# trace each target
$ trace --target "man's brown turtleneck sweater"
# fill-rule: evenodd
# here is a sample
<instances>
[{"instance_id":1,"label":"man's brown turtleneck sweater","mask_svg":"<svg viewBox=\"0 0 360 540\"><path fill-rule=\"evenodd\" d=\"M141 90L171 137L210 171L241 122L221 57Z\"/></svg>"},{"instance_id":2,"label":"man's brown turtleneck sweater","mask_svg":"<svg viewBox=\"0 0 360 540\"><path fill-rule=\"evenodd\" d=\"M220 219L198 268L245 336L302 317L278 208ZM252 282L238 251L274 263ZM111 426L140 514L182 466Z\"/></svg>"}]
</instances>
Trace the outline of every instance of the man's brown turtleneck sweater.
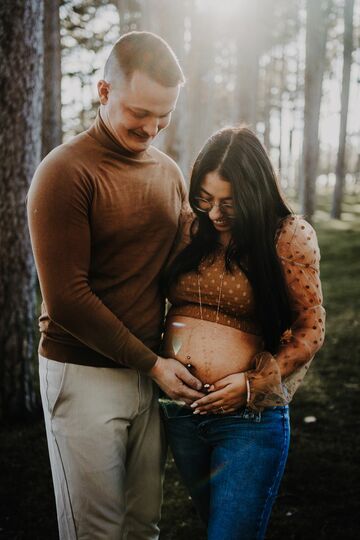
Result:
<instances>
[{"instance_id":1,"label":"man's brown turtleneck sweater","mask_svg":"<svg viewBox=\"0 0 360 540\"><path fill-rule=\"evenodd\" d=\"M38 352L50 360L100 367L117 367L126 366L146 371L155 364L163 317L163 301L159 292L159 275L174 241L182 212L186 207L186 193L181 173L173 161L153 146L140 154L131 154L119 145L109 132L99 115L90 129L55 149L45 158L36 171L28 196L28 212L30 232L43 300L40 322L41 339Z\"/></svg>"}]
</instances>

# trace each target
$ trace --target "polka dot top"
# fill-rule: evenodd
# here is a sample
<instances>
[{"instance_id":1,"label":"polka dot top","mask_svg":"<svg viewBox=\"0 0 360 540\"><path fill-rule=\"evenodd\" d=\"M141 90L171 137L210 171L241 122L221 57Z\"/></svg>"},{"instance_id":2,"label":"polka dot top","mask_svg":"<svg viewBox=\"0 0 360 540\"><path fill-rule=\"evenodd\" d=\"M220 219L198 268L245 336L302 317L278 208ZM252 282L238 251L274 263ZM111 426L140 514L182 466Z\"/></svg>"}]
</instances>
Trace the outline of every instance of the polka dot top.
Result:
<instances>
[{"instance_id":1,"label":"polka dot top","mask_svg":"<svg viewBox=\"0 0 360 540\"><path fill-rule=\"evenodd\" d=\"M204 319L233 327L250 333L261 334L254 313L254 300L251 286L245 274L235 265L231 273L226 272L224 258L225 253L224 248L220 247L214 259L215 260L202 262L199 268L199 274L192 272L182 275L176 284L170 288L169 299L172 305L171 315L178 315L201 318L201 312ZM201 293L201 310L199 299L199 285Z\"/></svg>"},{"instance_id":2,"label":"polka dot top","mask_svg":"<svg viewBox=\"0 0 360 540\"><path fill-rule=\"evenodd\" d=\"M275 238L277 252L280 259L287 287L293 318L292 326L283 334L278 352L273 356L267 350L257 354L253 360L253 369L246 372L248 391L248 407L258 411L268 406L283 405L289 403L304 377L315 354L323 344L325 331L325 311L322 305L322 293L319 272L320 254L316 234L312 226L300 216L291 215L282 220ZM199 283L201 288L202 314L204 319L233 327L243 331L259 335L260 327L255 315L254 300L252 288L245 274L235 266L230 273L225 271L224 256L224 249L220 248L212 260L202 262L199 269L199 275L195 272L184 273L170 289L169 300L172 305L169 314L201 318L199 298ZM182 249L189 240L189 236L182 240Z\"/></svg>"}]
</instances>

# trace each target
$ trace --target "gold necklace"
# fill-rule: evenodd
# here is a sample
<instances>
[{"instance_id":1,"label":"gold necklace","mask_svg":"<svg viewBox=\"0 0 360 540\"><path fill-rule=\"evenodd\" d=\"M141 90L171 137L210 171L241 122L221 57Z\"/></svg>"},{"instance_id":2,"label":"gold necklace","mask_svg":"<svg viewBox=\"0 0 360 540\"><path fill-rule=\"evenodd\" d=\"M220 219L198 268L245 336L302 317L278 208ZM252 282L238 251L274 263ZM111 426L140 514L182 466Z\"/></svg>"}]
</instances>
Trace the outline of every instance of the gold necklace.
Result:
<instances>
[{"instance_id":1,"label":"gold necklace","mask_svg":"<svg viewBox=\"0 0 360 540\"><path fill-rule=\"evenodd\" d=\"M226 272L226 268L224 268L220 278L219 293L217 302L217 306L215 323L218 323L219 317L220 304L221 302L222 292L224 277ZM199 304L200 316L201 320L204 320L203 315L202 302L200 274L200 267L197 273L198 290Z\"/></svg>"},{"instance_id":2,"label":"gold necklace","mask_svg":"<svg viewBox=\"0 0 360 540\"><path fill-rule=\"evenodd\" d=\"M223 283L226 270L226 266L225 266L220 278L219 293L217 301L217 305L215 323L217 324L219 320L220 303L221 303ZM200 266L197 275L198 291L199 303L200 317L202 321L204 320L203 313L202 298L201 291L201 287ZM205 358L203 360L204 364L205 372L210 372L210 361ZM210 386L210 383L205 383L203 388L207 391ZM216 338L218 329L216 326L214 337ZM192 358L189 354L186 357L188 361ZM191 369L192 365L189 363L187 365L188 369Z\"/></svg>"},{"instance_id":3,"label":"gold necklace","mask_svg":"<svg viewBox=\"0 0 360 540\"><path fill-rule=\"evenodd\" d=\"M218 323L219 319L220 303L221 303L223 284L226 271L226 265L224 265L224 269L221 275L220 279L218 300L217 301L217 305L215 323ZM201 289L200 266L197 274L198 294L199 302L200 318L203 322L204 319L203 314L203 307ZM176 340L176 343L173 343L173 349L176 355L178 351L179 351L182 345L182 340ZM185 356L188 362L191 360L191 356L188 352ZM191 363L188 363L186 365L189 370L193 367ZM205 370L210 366L207 366L208 362L205 358ZM204 388L207 389L211 384L204 384ZM174 350L176 346L177 352ZM216 330L215 333L216 336Z\"/></svg>"}]
</instances>

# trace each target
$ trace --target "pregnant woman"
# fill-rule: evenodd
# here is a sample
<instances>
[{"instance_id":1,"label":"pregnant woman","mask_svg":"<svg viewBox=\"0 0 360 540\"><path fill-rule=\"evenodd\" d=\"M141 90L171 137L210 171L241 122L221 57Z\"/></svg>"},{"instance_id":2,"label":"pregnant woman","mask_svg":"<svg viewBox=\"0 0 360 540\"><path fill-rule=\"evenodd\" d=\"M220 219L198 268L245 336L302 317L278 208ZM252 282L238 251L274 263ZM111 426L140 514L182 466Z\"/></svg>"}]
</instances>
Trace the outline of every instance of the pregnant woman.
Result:
<instances>
[{"instance_id":1,"label":"pregnant woman","mask_svg":"<svg viewBox=\"0 0 360 540\"><path fill-rule=\"evenodd\" d=\"M165 356L176 358L203 382L206 395L190 406L166 399L162 400L166 432L177 465L201 517L207 526L209 540L257 540L263 538L287 459L290 432L288 404L304 376L314 355L324 342L324 313L319 275L319 250L314 229L302 218L292 214L280 193L275 173L265 150L256 136L248 128L226 128L214 134L206 143L195 163L192 174L189 197L193 212L184 228L177 252L165 275L165 284L171 305L167 318L163 347Z\"/></svg>"}]
</instances>

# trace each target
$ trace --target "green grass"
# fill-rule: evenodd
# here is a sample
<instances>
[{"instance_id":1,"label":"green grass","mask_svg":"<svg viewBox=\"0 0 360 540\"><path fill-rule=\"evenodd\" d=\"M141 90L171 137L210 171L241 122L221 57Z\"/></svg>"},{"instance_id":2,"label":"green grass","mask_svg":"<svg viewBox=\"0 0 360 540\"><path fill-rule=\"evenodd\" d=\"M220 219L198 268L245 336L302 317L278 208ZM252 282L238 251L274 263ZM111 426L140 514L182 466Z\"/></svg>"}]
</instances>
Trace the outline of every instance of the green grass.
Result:
<instances>
[{"instance_id":1,"label":"green grass","mask_svg":"<svg viewBox=\"0 0 360 540\"><path fill-rule=\"evenodd\" d=\"M357 453L360 443L358 406L359 400L360 314L360 204L352 199L346 201L346 219L342 223L325 219L326 199L317 215L316 225L322 253L321 273L327 314L327 333L325 345L318 354L303 384L298 391L291 407L292 427L291 446L285 474L269 525L267 540L324 540L345 538L351 540L358 536L360 469ZM18 425L1 429L0 450L2 469L0 488L1 503L0 520L0 538L15 540L51 540L57 538L54 504L44 430L40 420L31 425ZM166 474L161 540L205 540L206 536L169 455ZM308 424L303 421L306 416L316 416L316 422Z\"/></svg>"}]
</instances>

